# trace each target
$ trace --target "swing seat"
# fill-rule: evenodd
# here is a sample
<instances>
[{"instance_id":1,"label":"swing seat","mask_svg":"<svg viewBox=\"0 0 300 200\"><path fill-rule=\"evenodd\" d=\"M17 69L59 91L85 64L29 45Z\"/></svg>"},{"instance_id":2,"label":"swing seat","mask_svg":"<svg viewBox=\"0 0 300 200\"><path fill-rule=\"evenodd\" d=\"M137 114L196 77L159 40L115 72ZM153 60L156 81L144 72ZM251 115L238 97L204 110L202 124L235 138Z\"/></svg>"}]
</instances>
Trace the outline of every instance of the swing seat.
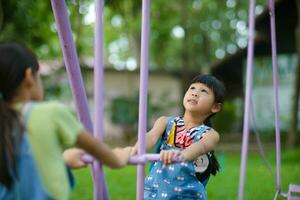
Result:
<instances>
[{"instance_id":1,"label":"swing seat","mask_svg":"<svg viewBox=\"0 0 300 200\"><path fill-rule=\"evenodd\" d=\"M290 183L289 188L287 196L287 200L300 200L300 185L297 185L291 184Z\"/></svg>"}]
</instances>

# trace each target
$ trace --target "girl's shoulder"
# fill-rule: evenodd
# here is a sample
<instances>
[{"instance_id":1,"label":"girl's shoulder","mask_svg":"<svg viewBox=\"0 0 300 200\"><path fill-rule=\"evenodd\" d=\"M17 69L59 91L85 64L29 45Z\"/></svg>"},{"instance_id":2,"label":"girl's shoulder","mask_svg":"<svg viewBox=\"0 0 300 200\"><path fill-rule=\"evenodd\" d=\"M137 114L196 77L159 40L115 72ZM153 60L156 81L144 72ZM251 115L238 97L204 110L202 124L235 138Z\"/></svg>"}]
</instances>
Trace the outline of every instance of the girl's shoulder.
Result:
<instances>
[{"instance_id":1,"label":"girl's shoulder","mask_svg":"<svg viewBox=\"0 0 300 200\"><path fill-rule=\"evenodd\" d=\"M64 116L73 115L73 114L70 108L64 104L60 102L56 101L44 101L42 102L30 102L26 104L23 113L25 114L24 116L31 121L31 119L35 119L34 121L36 120L48 118L56 118L60 116Z\"/></svg>"},{"instance_id":2,"label":"girl's shoulder","mask_svg":"<svg viewBox=\"0 0 300 200\"><path fill-rule=\"evenodd\" d=\"M210 136L208 137L215 140L218 141L220 137L219 133L214 129L205 125L204 126L201 132L201 138L205 136L206 135Z\"/></svg>"},{"instance_id":3,"label":"girl's shoulder","mask_svg":"<svg viewBox=\"0 0 300 200\"><path fill-rule=\"evenodd\" d=\"M174 125L172 124L177 124L179 120L180 121L182 118L179 116L163 116L159 118L167 127Z\"/></svg>"},{"instance_id":4,"label":"girl's shoulder","mask_svg":"<svg viewBox=\"0 0 300 200\"><path fill-rule=\"evenodd\" d=\"M158 118L157 119L155 123L166 124L170 122L171 121L175 121L173 120L177 117L167 116L161 116Z\"/></svg>"},{"instance_id":5,"label":"girl's shoulder","mask_svg":"<svg viewBox=\"0 0 300 200\"><path fill-rule=\"evenodd\" d=\"M199 131L203 134L207 133L208 132L212 132L215 130L213 128L204 124L200 125L197 127L198 131Z\"/></svg>"},{"instance_id":6,"label":"girl's shoulder","mask_svg":"<svg viewBox=\"0 0 300 200\"><path fill-rule=\"evenodd\" d=\"M166 116L166 121L170 123L171 122L175 123L180 120L182 120L182 117L180 116Z\"/></svg>"},{"instance_id":7,"label":"girl's shoulder","mask_svg":"<svg viewBox=\"0 0 300 200\"><path fill-rule=\"evenodd\" d=\"M25 106L30 107L35 111L37 110L46 111L53 112L61 110L69 110L69 107L62 103L58 101L44 101L40 102L30 102Z\"/></svg>"}]
</instances>

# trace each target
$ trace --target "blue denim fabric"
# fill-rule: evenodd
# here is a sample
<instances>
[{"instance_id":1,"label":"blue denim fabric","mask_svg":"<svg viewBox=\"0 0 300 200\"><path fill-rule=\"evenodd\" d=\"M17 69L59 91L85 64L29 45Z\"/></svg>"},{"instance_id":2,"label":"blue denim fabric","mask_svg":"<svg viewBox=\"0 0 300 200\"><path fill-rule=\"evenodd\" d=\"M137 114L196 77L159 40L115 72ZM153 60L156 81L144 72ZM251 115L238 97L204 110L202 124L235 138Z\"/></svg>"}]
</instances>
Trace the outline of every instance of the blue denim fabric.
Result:
<instances>
[{"instance_id":1,"label":"blue denim fabric","mask_svg":"<svg viewBox=\"0 0 300 200\"><path fill-rule=\"evenodd\" d=\"M207 198L205 187L197 178L195 175L195 169L193 161L186 161L173 164L163 168L163 162L156 161L151 167L149 171L148 175L145 179L144 196L144 200L154 200L152 199L161 200L206 200ZM160 141L160 150L183 150L177 147L166 144L166 141L171 128L172 121L174 121L174 117L170 118L164 135L162 141ZM199 141L204 133L210 128L202 124L198 130L193 140L193 142Z\"/></svg>"},{"instance_id":2,"label":"blue denim fabric","mask_svg":"<svg viewBox=\"0 0 300 200\"><path fill-rule=\"evenodd\" d=\"M31 153L31 149L27 139L26 134L24 134L20 146L19 153L17 157L17 175L11 171L14 179L14 185L9 189L0 184L0 199L7 200L47 200L52 199L48 195L44 189L37 170Z\"/></svg>"}]
</instances>

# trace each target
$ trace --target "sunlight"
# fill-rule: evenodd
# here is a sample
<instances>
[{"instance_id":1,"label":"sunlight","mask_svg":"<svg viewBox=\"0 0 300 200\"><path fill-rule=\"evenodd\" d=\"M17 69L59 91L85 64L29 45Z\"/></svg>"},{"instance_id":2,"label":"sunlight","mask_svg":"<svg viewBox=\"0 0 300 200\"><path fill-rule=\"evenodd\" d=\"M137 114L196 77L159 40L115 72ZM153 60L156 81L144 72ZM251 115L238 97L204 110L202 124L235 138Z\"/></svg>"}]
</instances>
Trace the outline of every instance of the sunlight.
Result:
<instances>
[{"instance_id":1,"label":"sunlight","mask_svg":"<svg viewBox=\"0 0 300 200\"><path fill-rule=\"evenodd\" d=\"M85 25L89 25L95 23L96 16L95 15L95 4L93 3L91 3L88 9L88 11L86 15L85 14L83 22Z\"/></svg>"}]
</instances>

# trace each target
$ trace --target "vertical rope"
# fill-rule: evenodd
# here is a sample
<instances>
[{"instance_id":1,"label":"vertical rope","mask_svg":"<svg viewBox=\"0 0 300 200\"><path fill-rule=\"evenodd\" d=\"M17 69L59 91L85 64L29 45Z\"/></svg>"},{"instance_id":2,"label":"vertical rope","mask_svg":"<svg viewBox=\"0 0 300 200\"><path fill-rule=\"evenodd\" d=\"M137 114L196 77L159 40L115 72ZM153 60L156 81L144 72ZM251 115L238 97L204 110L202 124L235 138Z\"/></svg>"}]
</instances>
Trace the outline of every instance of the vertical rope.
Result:
<instances>
[{"instance_id":1,"label":"vertical rope","mask_svg":"<svg viewBox=\"0 0 300 200\"><path fill-rule=\"evenodd\" d=\"M276 188L278 193L280 194L281 192L281 165L280 136L280 130L279 109L278 88L278 73L277 52L276 37L275 16L274 2L273 0L269 0L269 10L270 20L271 38L272 58L273 78L274 98L275 121L275 125L276 143Z\"/></svg>"},{"instance_id":2,"label":"vertical rope","mask_svg":"<svg viewBox=\"0 0 300 200\"><path fill-rule=\"evenodd\" d=\"M148 71L149 49L149 44L150 10L150 0L143 0L142 11L142 27L141 46L141 50L140 73L140 80L139 103L139 119L138 134L139 142L138 151L138 155L142 155L145 154L145 135L147 127L147 100L148 92L147 94L148 86ZM137 200L143 200L144 192L144 182L145 168L145 164L138 164L137 171L137 192L136 196Z\"/></svg>"},{"instance_id":3,"label":"vertical rope","mask_svg":"<svg viewBox=\"0 0 300 200\"><path fill-rule=\"evenodd\" d=\"M243 200L244 194L244 190L245 176L247 161L248 146L249 140L249 123L250 119L251 101L252 90L253 68L254 50L255 26L255 8L256 2L255 0L251 0L250 2L249 13L249 33L247 59L246 81L246 92L245 97L244 114L243 135L242 150L241 157L241 161L239 185L239 189L238 198L239 200Z\"/></svg>"},{"instance_id":4,"label":"vertical rope","mask_svg":"<svg viewBox=\"0 0 300 200\"><path fill-rule=\"evenodd\" d=\"M95 23L94 52L94 101L95 108L94 110L95 122L94 128L95 126L94 136L99 139L103 139L104 131L103 115L104 111L104 73L103 50L103 18L104 0L95 0L95 13L96 19ZM108 200L109 198L108 192L105 183L105 177L103 173L102 166L97 160L94 160L92 165L93 169L94 181L94 200Z\"/></svg>"}]
</instances>

